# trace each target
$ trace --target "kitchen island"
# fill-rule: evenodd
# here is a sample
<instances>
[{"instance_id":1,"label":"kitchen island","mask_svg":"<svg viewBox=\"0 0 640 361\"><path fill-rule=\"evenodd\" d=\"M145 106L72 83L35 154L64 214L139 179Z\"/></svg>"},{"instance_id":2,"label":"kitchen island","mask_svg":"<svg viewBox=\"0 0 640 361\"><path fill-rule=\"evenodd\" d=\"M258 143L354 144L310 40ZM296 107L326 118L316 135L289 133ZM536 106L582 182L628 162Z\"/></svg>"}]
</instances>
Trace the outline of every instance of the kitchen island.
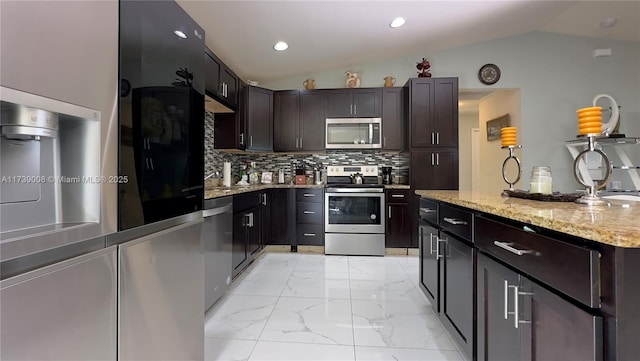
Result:
<instances>
[{"instance_id":1,"label":"kitchen island","mask_svg":"<svg viewBox=\"0 0 640 361\"><path fill-rule=\"evenodd\" d=\"M420 228L421 286L445 326L471 360L521 359L529 360L636 360L640 352L637 337L640 333L640 279L637 275L640 268L640 202L611 200L609 207L590 207L573 203L534 201L466 191L416 190L420 198Z\"/></svg>"}]
</instances>

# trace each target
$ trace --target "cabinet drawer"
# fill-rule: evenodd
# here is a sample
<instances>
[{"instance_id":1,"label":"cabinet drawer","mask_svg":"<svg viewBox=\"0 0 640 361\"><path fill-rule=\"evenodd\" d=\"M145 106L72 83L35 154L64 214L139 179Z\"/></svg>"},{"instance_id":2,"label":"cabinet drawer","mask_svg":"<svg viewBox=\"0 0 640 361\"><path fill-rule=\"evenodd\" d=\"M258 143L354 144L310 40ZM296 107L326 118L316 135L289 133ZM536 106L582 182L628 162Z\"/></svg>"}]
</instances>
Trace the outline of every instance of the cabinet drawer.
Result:
<instances>
[{"instance_id":1,"label":"cabinet drawer","mask_svg":"<svg viewBox=\"0 0 640 361\"><path fill-rule=\"evenodd\" d=\"M323 195L323 189L296 189L296 200L299 202L324 202Z\"/></svg>"},{"instance_id":2,"label":"cabinet drawer","mask_svg":"<svg viewBox=\"0 0 640 361\"><path fill-rule=\"evenodd\" d=\"M421 220L425 220L429 222L434 225L438 225L438 202L434 201L422 198L421 197L420 202L419 215Z\"/></svg>"},{"instance_id":3,"label":"cabinet drawer","mask_svg":"<svg viewBox=\"0 0 640 361\"><path fill-rule=\"evenodd\" d=\"M323 203L301 202L297 202L297 223L312 224L317 224L322 225L323 217Z\"/></svg>"},{"instance_id":4,"label":"cabinet drawer","mask_svg":"<svg viewBox=\"0 0 640 361\"><path fill-rule=\"evenodd\" d=\"M598 252L534 233L482 217L476 217L475 241L478 247L515 268L577 300L593 308L599 307L600 297L600 277L599 256Z\"/></svg>"},{"instance_id":5,"label":"cabinet drawer","mask_svg":"<svg viewBox=\"0 0 640 361\"><path fill-rule=\"evenodd\" d=\"M233 209L234 213L241 212L259 205L262 203L262 192L255 191L255 192L244 193L233 196Z\"/></svg>"},{"instance_id":6,"label":"cabinet drawer","mask_svg":"<svg viewBox=\"0 0 640 361\"><path fill-rule=\"evenodd\" d=\"M473 214L469 211L454 207L444 204L440 204L439 209L439 223L442 229L448 232L456 235L468 241L473 242Z\"/></svg>"},{"instance_id":7,"label":"cabinet drawer","mask_svg":"<svg viewBox=\"0 0 640 361\"><path fill-rule=\"evenodd\" d=\"M386 190L386 203L408 203L410 200L410 191L408 190L399 190L394 189L390 190Z\"/></svg>"},{"instance_id":8,"label":"cabinet drawer","mask_svg":"<svg viewBox=\"0 0 640 361\"><path fill-rule=\"evenodd\" d=\"M298 245L311 245L324 246L324 234L323 225L307 224L298 225L296 229L296 240Z\"/></svg>"}]
</instances>

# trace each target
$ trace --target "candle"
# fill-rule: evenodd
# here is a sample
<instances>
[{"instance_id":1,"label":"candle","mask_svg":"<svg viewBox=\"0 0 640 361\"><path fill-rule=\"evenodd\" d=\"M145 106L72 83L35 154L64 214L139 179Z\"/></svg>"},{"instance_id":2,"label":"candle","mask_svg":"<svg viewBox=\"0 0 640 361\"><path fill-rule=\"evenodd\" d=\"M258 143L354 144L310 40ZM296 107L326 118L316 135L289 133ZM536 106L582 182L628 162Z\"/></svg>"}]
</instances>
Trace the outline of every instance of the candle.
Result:
<instances>
[{"instance_id":1,"label":"candle","mask_svg":"<svg viewBox=\"0 0 640 361\"><path fill-rule=\"evenodd\" d=\"M504 127L502 128L501 129L501 137L502 145L503 147L508 146L514 146L516 145L516 141L517 131L516 127Z\"/></svg>"}]
</instances>

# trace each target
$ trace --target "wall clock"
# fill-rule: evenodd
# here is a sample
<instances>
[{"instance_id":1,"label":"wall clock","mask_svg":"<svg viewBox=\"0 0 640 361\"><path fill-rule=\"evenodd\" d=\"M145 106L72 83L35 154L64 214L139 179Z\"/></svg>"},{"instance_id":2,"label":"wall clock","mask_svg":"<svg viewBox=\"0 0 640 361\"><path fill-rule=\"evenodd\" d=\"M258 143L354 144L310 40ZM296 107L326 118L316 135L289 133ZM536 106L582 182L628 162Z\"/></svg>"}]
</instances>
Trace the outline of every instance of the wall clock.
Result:
<instances>
[{"instance_id":1,"label":"wall clock","mask_svg":"<svg viewBox=\"0 0 640 361\"><path fill-rule=\"evenodd\" d=\"M480 69L478 73L478 77L481 82L486 85L491 85L496 83L500 78L501 74L500 70L498 66L494 64L484 64Z\"/></svg>"}]
</instances>

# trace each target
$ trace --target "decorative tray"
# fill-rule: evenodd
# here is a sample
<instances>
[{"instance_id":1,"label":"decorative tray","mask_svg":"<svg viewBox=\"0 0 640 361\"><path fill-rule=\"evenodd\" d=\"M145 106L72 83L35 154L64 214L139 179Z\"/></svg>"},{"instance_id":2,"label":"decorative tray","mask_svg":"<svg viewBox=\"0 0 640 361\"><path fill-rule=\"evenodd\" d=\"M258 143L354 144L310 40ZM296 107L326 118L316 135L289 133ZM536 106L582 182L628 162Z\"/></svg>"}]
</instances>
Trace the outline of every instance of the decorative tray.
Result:
<instances>
[{"instance_id":1,"label":"decorative tray","mask_svg":"<svg viewBox=\"0 0 640 361\"><path fill-rule=\"evenodd\" d=\"M541 201L556 202L573 202L577 199L584 195L581 193L567 193L553 192L552 194L532 193L522 190L504 190L504 192L510 197L518 198Z\"/></svg>"}]
</instances>

